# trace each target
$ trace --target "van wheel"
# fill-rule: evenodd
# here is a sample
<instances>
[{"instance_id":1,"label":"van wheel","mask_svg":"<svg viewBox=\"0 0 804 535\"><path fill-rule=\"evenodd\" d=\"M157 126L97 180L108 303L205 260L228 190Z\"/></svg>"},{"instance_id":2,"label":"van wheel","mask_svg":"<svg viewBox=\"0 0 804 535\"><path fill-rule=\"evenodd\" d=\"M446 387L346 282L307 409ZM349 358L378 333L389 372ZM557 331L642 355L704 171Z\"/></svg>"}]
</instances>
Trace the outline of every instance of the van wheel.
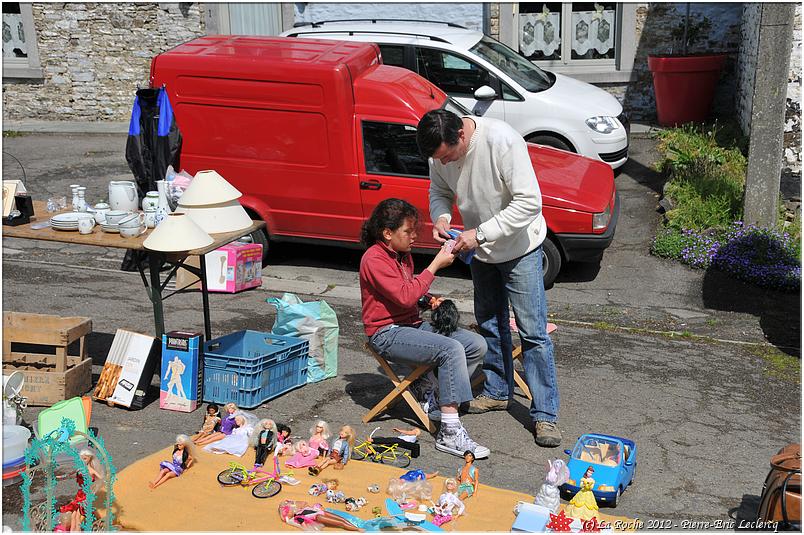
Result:
<instances>
[{"instance_id":1,"label":"van wheel","mask_svg":"<svg viewBox=\"0 0 804 535\"><path fill-rule=\"evenodd\" d=\"M542 263L544 287L548 289L552 287L562 265L562 260L560 252L549 236L544 239L542 245L543 259Z\"/></svg>"},{"instance_id":2,"label":"van wheel","mask_svg":"<svg viewBox=\"0 0 804 535\"><path fill-rule=\"evenodd\" d=\"M570 152L576 152L568 143L556 137L548 135L534 135L527 138L525 140L531 143L543 145L559 149Z\"/></svg>"},{"instance_id":3,"label":"van wheel","mask_svg":"<svg viewBox=\"0 0 804 535\"><path fill-rule=\"evenodd\" d=\"M263 248L262 259L262 264L264 268L268 257L268 253L269 245L268 236L265 229L259 229L249 234L251 239L252 243L261 244Z\"/></svg>"}]
</instances>

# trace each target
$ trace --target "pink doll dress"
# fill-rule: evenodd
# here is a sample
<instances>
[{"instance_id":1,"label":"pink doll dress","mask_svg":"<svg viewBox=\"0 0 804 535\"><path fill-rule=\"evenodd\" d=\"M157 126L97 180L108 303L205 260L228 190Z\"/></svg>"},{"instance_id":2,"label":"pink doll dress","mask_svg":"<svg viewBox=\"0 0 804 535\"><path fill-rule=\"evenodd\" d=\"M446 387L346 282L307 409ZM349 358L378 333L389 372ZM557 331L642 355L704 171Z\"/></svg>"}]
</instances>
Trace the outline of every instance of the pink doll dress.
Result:
<instances>
[{"instance_id":1,"label":"pink doll dress","mask_svg":"<svg viewBox=\"0 0 804 535\"><path fill-rule=\"evenodd\" d=\"M297 468L311 467L316 465L319 451L311 447L308 454L304 455L301 451L295 453L291 458L286 461L286 466Z\"/></svg>"},{"instance_id":2,"label":"pink doll dress","mask_svg":"<svg viewBox=\"0 0 804 535\"><path fill-rule=\"evenodd\" d=\"M316 436L312 436L308 442L309 447L319 453L323 451L328 451L330 448L326 440L322 438Z\"/></svg>"}]
</instances>

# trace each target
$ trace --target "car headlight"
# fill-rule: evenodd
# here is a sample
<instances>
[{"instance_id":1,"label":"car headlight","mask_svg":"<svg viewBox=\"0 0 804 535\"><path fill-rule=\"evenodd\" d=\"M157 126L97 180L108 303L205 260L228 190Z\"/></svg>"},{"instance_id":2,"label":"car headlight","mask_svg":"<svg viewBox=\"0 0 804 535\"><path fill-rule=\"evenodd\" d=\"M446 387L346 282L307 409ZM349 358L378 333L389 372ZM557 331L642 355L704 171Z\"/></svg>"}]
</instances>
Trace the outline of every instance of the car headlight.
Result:
<instances>
[{"instance_id":1,"label":"car headlight","mask_svg":"<svg viewBox=\"0 0 804 535\"><path fill-rule=\"evenodd\" d=\"M566 482L569 484L577 487L576 482L574 479L570 479Z\"/></svg>"},{"instance_id":2,"label":"car headlight","mask_svg":"<svg viewBox=\"0 0 804 535\"><path fill-rule=\"evenodd\" d=\"M593 230L603 230L607 228L609 224L611 216L611 210L609 204L603 212L593 214L592 226Z\"/></svg>"},{"instance_id":3,"label":"car headlight","mask_svg":"<svg viewBox=\"0 0 804 535\"><path fill-rule=\"evenodd\" d=\"M612 492L615 490L613 486L609 485L600 485L598 488L599 491L606 492Z\"/></svg>"},{"instance_id":4,"label":"car headlight","mask_svg":"<svg viewBox=\"0 0 804 535\"><path fill-rule=\"evenodd\" d=\"M585 121L588 127L599 133L609 134L621 126L615 117L605 116L596 116L589 118Z\"/></svg>"}]
</instances>

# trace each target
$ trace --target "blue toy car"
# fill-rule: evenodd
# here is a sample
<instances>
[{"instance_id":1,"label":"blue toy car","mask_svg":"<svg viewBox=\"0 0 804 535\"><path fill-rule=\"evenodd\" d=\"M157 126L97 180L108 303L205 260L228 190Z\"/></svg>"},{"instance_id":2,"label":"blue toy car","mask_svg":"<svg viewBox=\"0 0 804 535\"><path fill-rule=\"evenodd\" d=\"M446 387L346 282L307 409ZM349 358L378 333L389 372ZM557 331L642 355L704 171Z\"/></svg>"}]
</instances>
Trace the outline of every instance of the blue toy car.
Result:
<instances>
[{"instance_id":1,"label":"blue toy car","mask_svg":"<svg viewBox=\"0 0 804 535\"><path fill-rule=\"evenodd\" d=\"M580 480L591 465L594 469L593 477L595 484L592 490L597 501L614 507L623 491L632 483L635 475L637 454L636 444L631 440L610 435L596 434L584 434L578 440L573 450L565 450L566 454L571 455L567 465L570 471L570 478L560 489L567 495L573 495L580 490Z\"/></svg>"}]
</instances>

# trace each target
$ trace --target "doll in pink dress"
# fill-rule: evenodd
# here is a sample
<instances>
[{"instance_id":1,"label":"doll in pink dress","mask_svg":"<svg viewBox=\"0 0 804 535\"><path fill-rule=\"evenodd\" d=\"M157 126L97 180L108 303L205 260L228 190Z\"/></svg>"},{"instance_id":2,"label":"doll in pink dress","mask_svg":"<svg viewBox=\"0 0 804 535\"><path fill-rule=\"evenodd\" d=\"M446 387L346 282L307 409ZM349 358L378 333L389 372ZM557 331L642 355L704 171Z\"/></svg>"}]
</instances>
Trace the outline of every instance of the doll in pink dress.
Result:
<instances>
[{"instance_id":1,"label":"doll in pink dress","mask_svg":"<svg viewBox=\"0 0 804 535\"><path fill-rule=\"evenodd\" d=\"M310 430L311 436L308 442L310 448L317 450L319 455L326 456L330 448L327 441L331 435L330 429L327 423L323 420L318 420Z\"/></svg>"},{"instance_id":2,"label":"doll in pink dress","mask_svg":"<svg viewBox=\"0 0 804 535\"><path fill-rule=\"evenodd\" d=\"M294 446L294 455L285 462L286 466L297 468L301 468L315 466L317 458L319 453L317 449L311 448L307 442L303 440L299 440Z\"/></svg>"}]
</instances>

